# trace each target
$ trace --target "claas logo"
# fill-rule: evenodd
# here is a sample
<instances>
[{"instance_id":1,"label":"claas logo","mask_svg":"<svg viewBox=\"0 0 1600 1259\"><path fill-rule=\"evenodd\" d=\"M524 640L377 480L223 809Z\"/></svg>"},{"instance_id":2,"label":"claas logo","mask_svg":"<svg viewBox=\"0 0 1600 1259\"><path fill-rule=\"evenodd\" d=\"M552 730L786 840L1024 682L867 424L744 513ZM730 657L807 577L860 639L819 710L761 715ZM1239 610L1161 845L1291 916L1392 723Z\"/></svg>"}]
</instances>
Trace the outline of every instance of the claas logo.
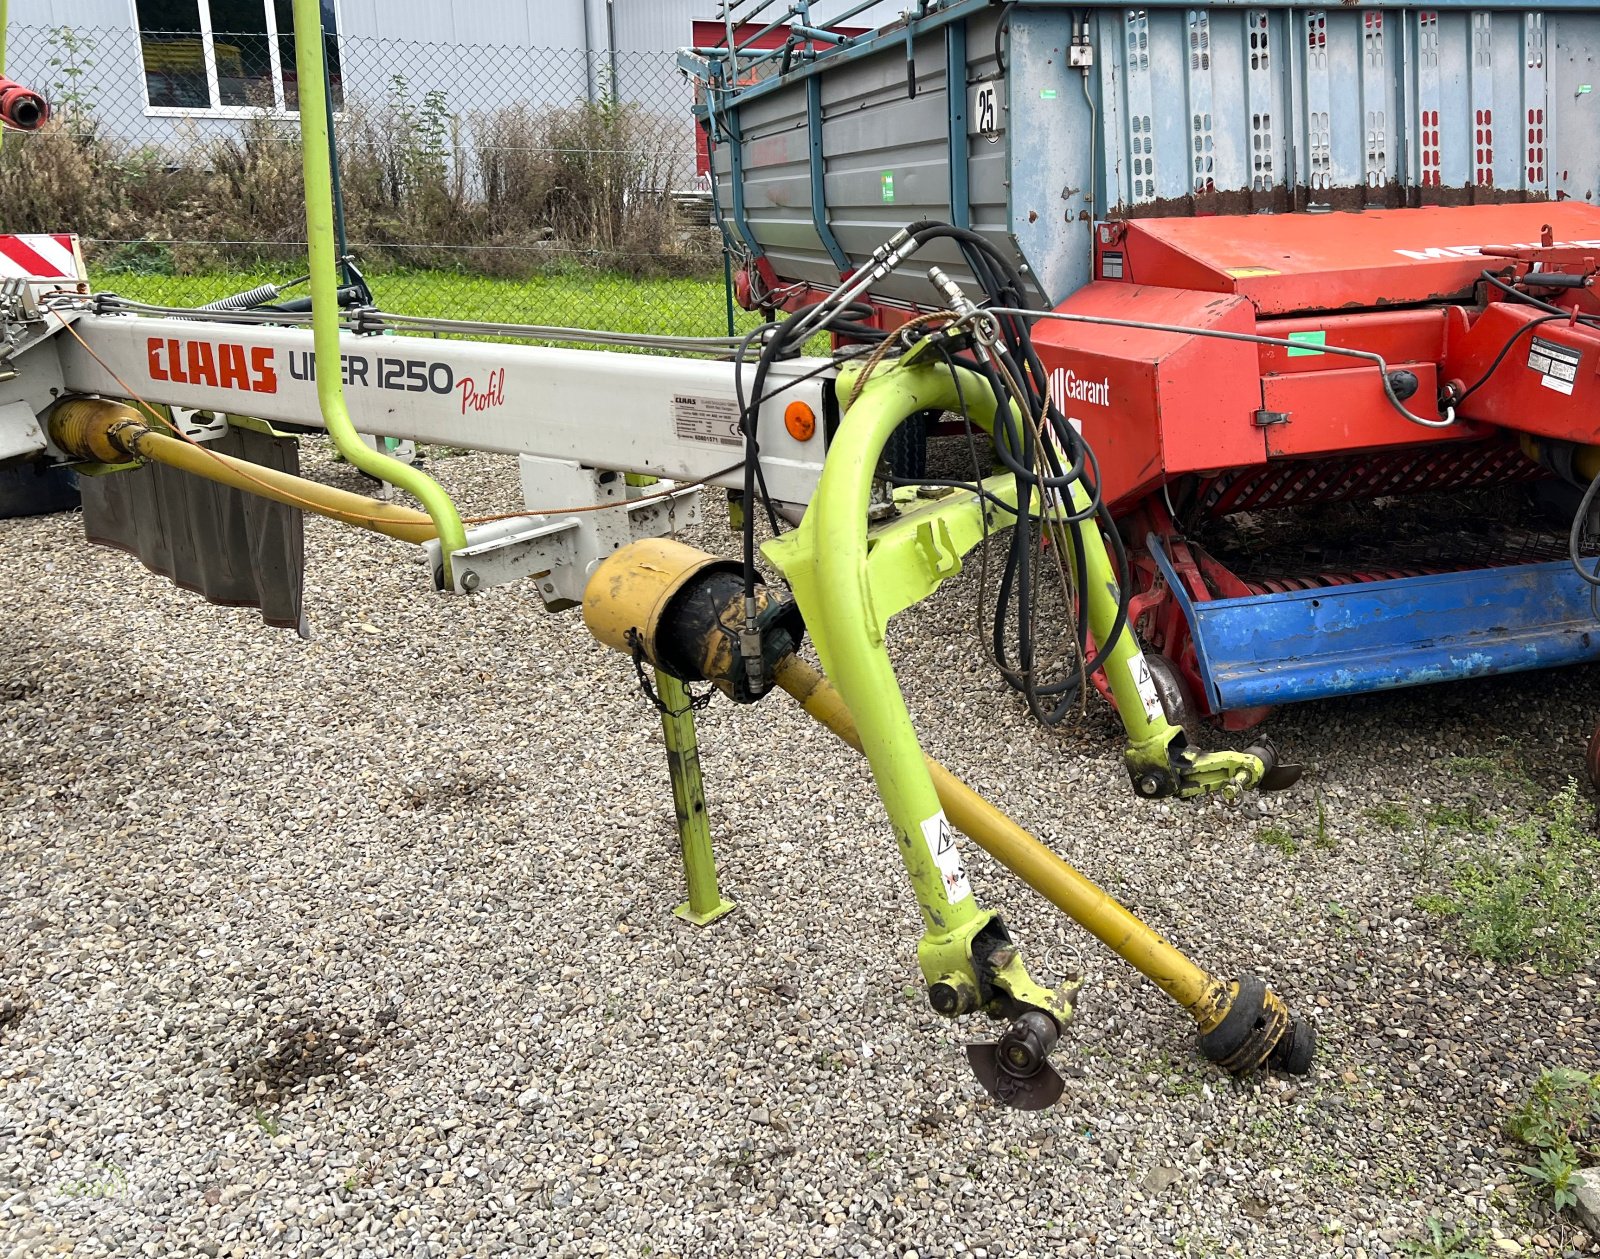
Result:
<instances>
[{"instance_id":1,"label":"claas logo","mask_svg":"<svg viewBox=\"0 0 1600 1259\"><path fill-rule=\"evenodd\" d=\"M217 343L151 337L147 343L149 375L153 380L271 394L277 393L278 379L273 363L273 350L269 347L253 347L232 343Z\"/></svg>"}]
</instances>

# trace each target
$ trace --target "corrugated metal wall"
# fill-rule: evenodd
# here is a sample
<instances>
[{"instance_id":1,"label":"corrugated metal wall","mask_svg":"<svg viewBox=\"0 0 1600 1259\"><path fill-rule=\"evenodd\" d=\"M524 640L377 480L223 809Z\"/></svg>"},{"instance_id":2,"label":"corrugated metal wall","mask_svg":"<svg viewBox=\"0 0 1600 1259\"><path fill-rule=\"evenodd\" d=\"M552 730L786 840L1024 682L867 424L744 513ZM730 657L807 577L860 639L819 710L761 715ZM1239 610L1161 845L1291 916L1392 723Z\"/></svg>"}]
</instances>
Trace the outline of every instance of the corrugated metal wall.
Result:
<instances>
[{"instance_id":1,"label":"corrugated metal wall","mask_svg":"<svg viewBox=\"0 0 1600 1259\"><path fill-rule=\"evenodd\" d=\"M77 27L126 28L131 24L129 0L10 0L10 21L13 26L55 26L70 24Z\"/></svg>"}]
</instances>

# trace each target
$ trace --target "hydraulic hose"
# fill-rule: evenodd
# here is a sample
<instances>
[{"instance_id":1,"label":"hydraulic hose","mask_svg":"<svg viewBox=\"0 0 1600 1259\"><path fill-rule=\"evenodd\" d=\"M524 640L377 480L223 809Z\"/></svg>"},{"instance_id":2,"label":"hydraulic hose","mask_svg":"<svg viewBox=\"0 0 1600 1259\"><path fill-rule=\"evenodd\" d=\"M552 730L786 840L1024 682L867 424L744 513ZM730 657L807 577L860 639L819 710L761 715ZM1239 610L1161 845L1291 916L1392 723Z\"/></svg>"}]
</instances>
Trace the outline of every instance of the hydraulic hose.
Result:
<instances>
[{"instance_id":1,"label":"hydraulic hose","mask_svg":"<svg viewBox=\"0 0 1600 1259\"><path fill-rule=\"evenodd\" d=\"M336 266L338 259L331 186L331 142L324 72L324 50L320 0L294 0L293 9L307 217L307 229L317 393L325 425L340 454L355 468L414 495L430 516L441 544L445 589L454 588L449 556L466 547L466 535L459 511L442 486L419 470L367 447L355 430L343 393Z\"/></svg>"}]
</instances>

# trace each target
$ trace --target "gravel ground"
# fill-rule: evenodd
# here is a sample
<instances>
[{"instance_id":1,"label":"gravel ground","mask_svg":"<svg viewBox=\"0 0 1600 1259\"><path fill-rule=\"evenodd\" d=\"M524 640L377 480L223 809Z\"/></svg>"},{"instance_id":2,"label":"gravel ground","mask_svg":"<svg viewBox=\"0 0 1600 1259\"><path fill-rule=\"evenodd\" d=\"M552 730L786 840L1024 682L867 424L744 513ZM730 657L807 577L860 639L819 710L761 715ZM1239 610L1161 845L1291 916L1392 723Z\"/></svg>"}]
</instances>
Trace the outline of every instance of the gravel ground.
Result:
<instances>
[{"instance_id":1,"label":"gravel ground","mask_svg":"<svg viewBox=\"0 0 1600 1259\"><path fill-rule=\"evenodd\" d=\"M1308 706L1277 715L1270 732L1312 771L1290 794L1241 806L1140 804L1125 783L1113 719L1098 704L1064 734L1039 731L972 649L970 576L896 622L896 656L925 745L1212 968L1261 973L1321 1028L1323 1052L1310 1078L1231 1081L1198 1059L1179 1011L978 852L968 858L980 897L1001 907L1040 975L1085 971L1080 1017L1055 1055L1069 1083L1058 1107L1032 1116L995 1107L971 1078L959 1046L984 1029L945 1024L921 1000L913 954L917 919L865 769L781 696L746 711L715 703L700 728L724 885L740 912L702 931L670 915L682 895L660 733L623 660L590 642L576 613L549 617L526 586L459 600L433 594L407 547L313 521L308 527L310 643L175 590L118 553L83 548L71 516L1 523L0 749L0 1255L459 1255L1381 1256L1406 1253L1429 1215L1469 1224L1486 1255L1596 1253L1589 1239L1526 1201L1502 1121L1540 1067L1600 1068L1600 989L1592 973L1558 981L1473 958L1413 901L1436 883L1440 844L1417 825L1372 819L1474 801L1499 818L1526 816L1575 772L1600 706L1600 670L1574 670ZM434 467L477 510L515 500L506 462L470 455ZM1275 826L1299 837L1297 852L1259 840ZM693 539L726 550L726 528L707 524ZM316 474L353 486L350 470L321 464Z\"/></svg>"}]
</instances>

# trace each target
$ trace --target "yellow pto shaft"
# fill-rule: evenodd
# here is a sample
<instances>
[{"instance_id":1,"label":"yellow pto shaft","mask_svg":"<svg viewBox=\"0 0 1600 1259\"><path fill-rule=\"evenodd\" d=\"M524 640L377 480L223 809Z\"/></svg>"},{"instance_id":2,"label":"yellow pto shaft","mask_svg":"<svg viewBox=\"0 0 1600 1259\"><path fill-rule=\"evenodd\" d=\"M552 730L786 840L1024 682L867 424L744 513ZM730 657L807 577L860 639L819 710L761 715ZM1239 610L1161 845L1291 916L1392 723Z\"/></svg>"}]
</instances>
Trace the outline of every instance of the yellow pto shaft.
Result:
<instances>
[{"instance_id":1,"label":"yellow pto shaft","mask_svg":"<svg viewBox=\"0 0 1600 1259\"><path fill-rule=\"evenodd\" d=\"M112 464L138 459L160 463L236 489L407 542L424 543L439 535L428 514L332 487L217 452L199 444L152 429L131 406L113 401L84 398L62 402L50 415L50 436L57 446L74 458Z\"/></svg>"}]
</instances>

